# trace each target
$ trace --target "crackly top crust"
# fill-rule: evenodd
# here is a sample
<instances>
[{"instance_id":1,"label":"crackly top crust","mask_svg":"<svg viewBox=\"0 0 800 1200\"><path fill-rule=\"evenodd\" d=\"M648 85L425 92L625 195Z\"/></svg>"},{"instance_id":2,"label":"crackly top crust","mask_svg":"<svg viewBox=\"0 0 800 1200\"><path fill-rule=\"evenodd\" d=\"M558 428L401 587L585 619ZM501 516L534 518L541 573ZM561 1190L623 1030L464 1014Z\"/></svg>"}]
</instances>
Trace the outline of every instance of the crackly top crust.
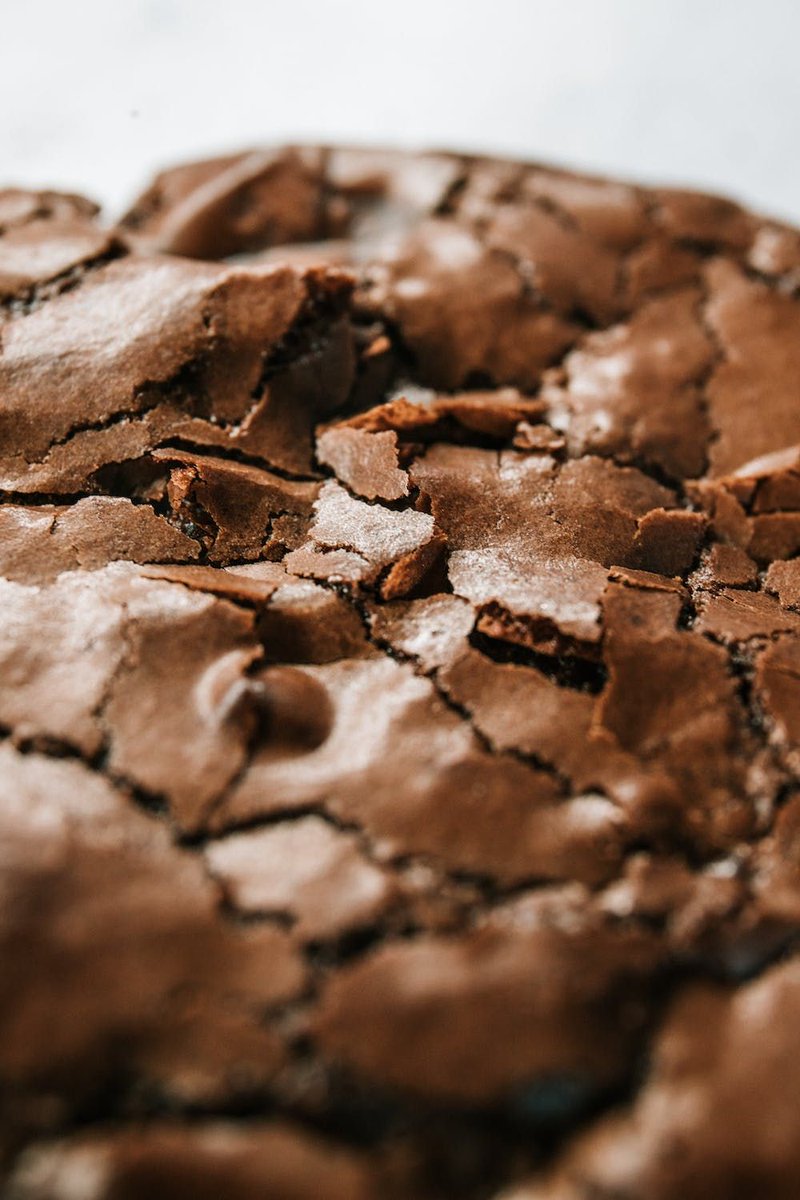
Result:
<instances>
[{"instance_id":1,"label":"crackly top crust","mask_svg":"<svg viewBox=\"0 0 800 1200\"><path fill-rule=\"evenodd\" d=\"M111 231L88 200L52 193L0 192L0 954L0 1169L15 1200L124 1200L142 1195L425 1200L627 1200L746 1195L794 1199L800 1186L795 1039L800 980L792 949L800 929L800 235L717 197L610 182L528 164L444 154L294 147L237 154L164 171Z\"/></svg>"}]
</instances>

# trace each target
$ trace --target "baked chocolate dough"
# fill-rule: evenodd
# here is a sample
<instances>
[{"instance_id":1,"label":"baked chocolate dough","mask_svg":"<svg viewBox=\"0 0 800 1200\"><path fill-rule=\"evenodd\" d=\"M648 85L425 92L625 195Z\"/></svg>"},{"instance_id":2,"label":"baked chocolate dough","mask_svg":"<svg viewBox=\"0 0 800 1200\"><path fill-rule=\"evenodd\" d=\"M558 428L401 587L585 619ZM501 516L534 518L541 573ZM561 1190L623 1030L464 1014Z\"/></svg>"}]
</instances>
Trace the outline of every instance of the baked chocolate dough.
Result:
<instances>
[{"instance_id":1,"label":"baked chocolate dough","mask_svg":"<svg viewBox=\"0 0 800 1200\"><path fill-rule=\"evenodd\" d=\"M11 1200L256 1200L706 1200L800 1195L800 959L800 429L800 235L719 198L590 178L540 166L456 155L294 148L194 163L163 172L114 229L86 199L52 193L0 192L0 1167Z\"/></svg>"}]
</instances>

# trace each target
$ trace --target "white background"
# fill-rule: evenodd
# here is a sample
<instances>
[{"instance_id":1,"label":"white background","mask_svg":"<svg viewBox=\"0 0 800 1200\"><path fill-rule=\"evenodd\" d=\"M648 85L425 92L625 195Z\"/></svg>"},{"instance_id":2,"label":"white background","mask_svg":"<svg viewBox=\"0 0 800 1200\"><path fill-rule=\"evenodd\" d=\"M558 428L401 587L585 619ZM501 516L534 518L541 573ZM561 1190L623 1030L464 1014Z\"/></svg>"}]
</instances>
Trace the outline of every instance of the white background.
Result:
<instances>
[{"instance_id":1,"label":"white background","mask_svg":"<svg viewBox=\"0 0 800 1200\"><path fill-rule=\"evenodd\" d=\"M507 151L654 181L685 182L731 193L766 211L800 220L800 0L383 0L0 0L0 182L76 187L119 210L158 165L201 153L283 139L323 139Z\"/></svg>"}]
</instances>

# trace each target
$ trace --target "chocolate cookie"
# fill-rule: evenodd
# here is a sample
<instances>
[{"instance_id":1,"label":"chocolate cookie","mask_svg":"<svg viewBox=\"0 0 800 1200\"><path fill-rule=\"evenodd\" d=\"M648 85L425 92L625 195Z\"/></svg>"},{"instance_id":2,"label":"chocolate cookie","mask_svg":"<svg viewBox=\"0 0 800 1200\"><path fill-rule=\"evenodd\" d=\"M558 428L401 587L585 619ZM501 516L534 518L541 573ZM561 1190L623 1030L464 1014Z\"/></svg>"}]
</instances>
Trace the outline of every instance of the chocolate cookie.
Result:
<instances>
[{"instance_id":1,"label":"chocolate cookie","mask_svg":"<svg viewBox=\"0 0 800 1200\"><path fill-rule=\"evenodd\" d=\"M195 163L162 173L113 230L79 196L0 192L0 1128L0 1172L11 1200L256 1200L707 1200L711 1197L794 1200L799 1192L800 857L800 235L722 199L669 189L646 189L527 164L455 155L293 147Z\"/></svg>"}]
</instances>

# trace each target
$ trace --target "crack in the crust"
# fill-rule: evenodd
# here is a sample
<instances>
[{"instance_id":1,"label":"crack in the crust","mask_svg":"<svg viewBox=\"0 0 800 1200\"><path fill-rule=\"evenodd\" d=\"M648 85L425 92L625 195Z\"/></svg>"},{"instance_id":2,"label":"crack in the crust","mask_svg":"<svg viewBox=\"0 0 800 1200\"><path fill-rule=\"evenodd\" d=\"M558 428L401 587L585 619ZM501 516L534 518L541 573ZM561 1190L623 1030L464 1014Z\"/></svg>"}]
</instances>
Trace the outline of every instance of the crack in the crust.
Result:
<instances>
[{"instance_id":1,"label":"crack in the crust","mask_svg":"<svg viewBox=\"0 0 800 1200\"><path fill-rule=\"evenodd\" d=\"M394 352L395 365L388 381L387 396L401 389L404 382L417 386L428 387L428 382L418 374L416 356L408 345L397 322L392 321L384 312L367 307L364 311L374 320L379 320ZM529 386L508 382L487 373L479 378L472 376L459 385L451 388L435 388L436 394L455 395L476 391L512 386L526 399L536 398L541 390L541 379ZM546 297L535 288L529 273L525 274L518 259L512 252L491 246L491 253L508 260L519 280L524 295L538 305L543 312L554 313L555 309ZM574 313L567 318L581 328L574 339L548 362L543 370L559 370L571 352L580 347L584 338L601 327L592 324L584 314ZM354 406L345 404L340 411L342 419L367 410L361 403ZM536 418L544 421L545 417Z\"/></svg>"},{"instance_id":2,"label":"crack in the crust","mask_svg":"<svg viewBox=\"0 0 800 1200\"><path fill-rule=\"evenodd\" d=\"M138 1075L117 1072L59 1124L54 1136L66 1138L134 1126L140 1131L159 1127L159 1121L179 1119L182 1127L202 1129L211 1117L223 1117L245 1123L288 1119L303 1132L350 1148L383 1179L386 1146L406 1147L413 1138L417 1148L410 1170L413 1195L427 1195L431 1177L437 1180L436 1194L446 1200L484 1200L509 1181L509 1164L513 1163L515 1176L533 1169L542 1159L541 1145L547 1138L503 1108L472 1111L409 1096L386 1088L370 1085L335 1064L323 1062L300 1034L288 1044L289 1061L270 1084L214 1101L188 1101L173 1094L167 1085L152 1085ZM21 1139L5 1160L10 1176L24 1153L26 1139ZM397 1192L386 1176L387 1196L407 1198L406 1186ZM301 1011L301 1004L285 1007L288 1020ZM17 1098L9 1088L8 1104L13 1107Z\"/></svg>"},{"instance_id":3,"label":"crack in the crust","mask_svg":"<svg viewBox=\"0 0 800 1200\"><path fill-rule=\"evenodd\" d=\"M649 189L633 186L632 190L641 206L645 227L641 236L630 246L621 252L615 299L627 310L630 306L625 302L625 296L631 283L631 261L634 256L651 242L658 229L657 206L656 198ZM658 288L648 289L638 298L639 302L646 297L662 290ZM669 288L676 286L686 286L682 285L668 285Z\"/></svg>"},{"instance_id":4,"label":"crack in the crust","mask_svg":"<svg viewBox=\"0 0 800 1200\"><path fill-rule=\"evenodd\" d=\"M18 733L13 725L0 723L0 741L10 743L20 755L39 755L50 758L78 761L97 773L102 774L100 766L105 751L102 746L94 755L89 755L76 744L68 739L53 734L33 733Z\"/></svg>"},{"instance_id":5,"label":"crack in the crust","mask_svg":"<svg viewBox=\"0 0 800 1200\"><path fill-rule=\"evenodd\" d=\"M209 832L207 828L201 828L195 831L181 833L178 840L180 845L187 848L203 848L212 843L223 841L232 836L284 824L297 823L311 816L318 818L336 832L357 835L365 839L362 848L371 855L375 864L382 864L386 861L374 854L372 847L361 826L354 822L345 821L327 807L324 801L315 801L276 809L242 819L225 827L224 831ZM207 817L203 825L208 826L209 822Z\"/></svg>"},{"instance_id":6,"label":"crack in the crust","mask_svg":"<svg viewBox=\"0 0 800 1200\"><path fill-rule=\"evenodd\" d=\"M86 259L47 279L41 280L27 288L0 299L0 312L11 321L30 315L50 300L78 289L94 272L127 255L128 251L122 243L115 240L109 248L97 255Z\"/></svg>"},{"instance_id":7,"label":"crack in the crust","mask_svg":"<svg viewBox=\"0 0 800 1200\"><path fill-rule=\"evenodd\" d=\"M774 817L777 795L790 781L790 775L777 747L772 740L769 719L758 701L753 684L755 665L753 659L754 652L777 640L781 635L781 629L771 634L757 634L744 641L737 639L732 643L711 631L702 631L701 636L721 648L726 653L728 673L735 682L737 695L741 708L745 726L754 738L759 748L767 754L770 765L778 777L775 794L767 798L771 806L770 822ZM705 553L719 541L709 522L698 545L694 560L683 576L686 591L679 616L678 628L690 632L694 629L698 619L698 598L707 590L692 582L702 563ZM747 585L744 589L763 594L763 579L759 586ZM713 594L716 588L707 589Z\"/></svg>"},{"instance_id":8,"label":"crack in the crust","mask_svg":"<svg viewBox=\"0 0 800 1200\"><path fill-rule=\"evenodd\" d=\"M769 805L768 824L772 827L778 806L778 795L795 781L772 737L771 722L760 701L755 686L755 664L753 654L754 649L759 649L781 636L754 638L744 646L739 642L730 647L707 633L708 639L723 647L727 654L729 673L735 682L737 694L747 728L755 740L761 751L765 752L769 763L776 776L776 782L771 794L764 797Z\"/></svg>"},{"instance_id":9,"label":"crack in the crust","mask_svg":"<svg viewBox=\"0 0 800 1200\"><path fill-rule=\"evenodd\" d=\"M467 705L458 702L441 682L438 669L425 670L416 656L404 653L391 646L389 642L374 635L369 618L363 605L353 599L353 606L361 619L368 643L392 661L408 663L418 677L428 679L442 703L462 721L470 730L478 745L485 751L495 757L508 756L552 777L557 785L559 794L563 799L572 794L572 782L555 764L532 753L526 753L514 748L501 752L491 739L477 727Z\"/></svg>"},{"instance_id":10,"label":"crack in the crust","mask_svg":"<svg viewBox=\"0 0 800 1200\"><path fill-rule=\"evenodd\" d=\"M201 455L220 458L233 462L265 470L288 482L320 482L320 475L292 471L272 462L261 454L247 452L237 446L196 441L185 434L171 435L166 434L158 443L157 449L164 450L172 449L189 451Z\"/></svg>"},{"instance_id":11,"label":"crack in the crust","mask_svg":"<svg viewBox=\"0 0 800 1200\"><path fill-rule=\"evenodd\" d=\"M469 644L486 657L499 664L511 664L531 668L561 687L596 696L602 692L608 682L608 674L603 661L585 657L549 654L533 650L517 643L511 643L482 633L474 627L469 637Z\"/></svg>"},{"instance_id":12,"label":"crack in the crust","mask_svg":"<svg viewBox=\"0 0 800 1200\"><path fill-rule=\"evenodd\" d=\"M24 492L11 489L7 490L0 488L0 506L51 507L67 512L82 500L98 497L106 497L127 499L136 507L148 507L153 509L157 515L164 515L159 512L158 502L136 494L129 494L119 497L119 493L115 493L89 489L71 493L49 492Z\"/></svg>"},{"instance_id":13,"label":"crack in the crust","mask_svg":"<svg viewBox=\"0 0 800 1200\"><path fill-rule=\"evenodd\" d=\"M551 195L540 193L532 192L530 196L530 203L544 213L553 218L566 232L580 233L599 248L604 248L604 243L598 238L586 233L574 216Z\"/></svg>"},{"instance_id":14,"label":"crack in the crust","mask_svg":"<svg viewBox=\"0 0 800 1200\"><path fill-rule=\"evenodd\" d=\"M726 654L727 672L735 684L743 725L753 738L760 751L766 754L770 766L776 777L774 788L761 799L768 805L768 813L756 810L755 814L762 825L766 819L767 828L772 828L779 806L778 799L782 791L792 784L792 776L771 736L770 722L759 701L754 686L755 665L752 652L777 639L781 634L755 636L744 643L738 640L731 644L711 631L703 631L701 636L721 648ZM691 631L698 617L696 592L702 590L688 585L678 627ZM688 577L694 573L706 547L701 544L698 560ZM708 545L713 543L713 536L708 532L705 540ZM755 806L759 801L750 795L748 802Z\"/></svg>"},{"instance_id":15,"label":"crack in the crust","mask_svg":"<svg viewBox=\"0 0 800 1200\"><path fill-rule=\"evenodd\" d=\"M614 302L623 310L628 307L623 302L625 289L628 283L629 259L635 251L648 243L653 234L652 228L648 228L633 246L624 251L613 251L604 240L581 225L572 213L552 195L534 191L525 197L528 203L554 219L568 232L577 233L584 237L597 249L615 254L617 258L613 295ZM566 316L577 323L585 325L585 330L569 348L567 353L578 345L587 332L597 331L606 326L589 317L585 310L577 306ZM521 189L528 175L523 165L515 181L510 194L492 198L494 203L507 203L517 206L521 203ZM517 271L526 280L531 281L531 263L512 253ZM641 204L648 221L651 217L642 189L632 187L631 190ZM548 310L552 312L552 306L546 296L534 288L534 293ZM474 224L475 231L480 238L485 229L485 223L479 218Z\"/></svg>"},{"instance_id":16,"label":"crack in the crust","mask_svg":"<svg viewBox=\"0 0 800 1200\"><path fill-rule=\"evenodd\" d=\"M95 432L106 432L118 426L138 421L165 403L174 402L176 398L169 390L172 384L177 382L182 371L167 381L148 381L137 387L131 397L131 406L97 420L77 423L60 437L51 440L47 450L41 458L31 458L25 459L29 466L45 466L55 450L68 445L83 434ZM197 365L199 360L194 360L185 366L190 371ZM141 402L137 403L141 396Z\"/></svg>"},{"instance_id":17,"label":"crack in the crust","mask_svg":"<svg viewBox=\"0 0 800 1200\"><path fill-rule=\"evenodd\" d=\"M237 776L226 785L223 793L212 801L197 830L190 832L177 832L177 842L185 848L201 849L235 835L300 821L310 816L317 817L335 831L355 838L358 849L367 861L384 872L400 876L409 870L420 867L435 870L438 878L444 882L476 888L483 894L496 898L517 893L524 884L502 885L492 874L447 867L435 854L398 852L391 855L377 848L381 839L371 837L362 824L344 818L324 799L277 809L228 822L223 830L209 832L209 827L241 777L249 770L258 747L254 746L253 751ZM440 690L435 680L430 680L446 706L462 718L475 735L477 742L492 755L500 753L473 726L467 713ZM412 659L390 653L377 642L369 643L393 660L414 664ZM552 880L537 877L528 884L530 888L548 885ZM399 934L387 930L387 936L408 936L408 930ZM521 761L531 762L530 756L518 755ZM420 678L430 678L423 671L415 671Z\"/></svg>"},{"instance_id":18,"label":"crack in the crust","mask_svg":"<svg viewBox=\"0 0 800 1200\"><path fill-rule=\"evenodd\" d=\"M331 322L340 320L348 314L350 295L349 288L336 295L326 295L311 279L309 289L298 314L280 339L264 348L259 376L250 396L251 403L246 412L232 422L215 421L218 427L235 436L244 428L257 410L272 379L280 375L281 371L313 362L325 345L325 335L330 333ZM203 318L208 320L210 329L213 314L209 311Z\"/></svg>"},{"instance_id":19,"label":"crack in the crust","mask_svg":"<svg viewBox=\"0 0 800 1200\"><path fill-rule=\"evenodd\" d=\"M472 227L482 247L488 254L505 261L513 268L520 282L523 296L536 305L542 313L561 316L572 324L580 327L580 331L565 350L561 351L547 366L549 370L560 365L565 357L587 333L598 332L604 327L591 317L582 307L575 305L571 307L563 314L559 313L552 300L537 285L535 279L535 262L508 247L495 246L486 241L485 233L478 222ZM495 386L502 386L499 381L495 381Z\"/></svg>"},{"instance_id":20,"label":"crack in the crust","mask_svg":"<svg viewBox=\"0 0 800 1200\"><path fill-rule=\"evenodd\" d=\"M259 745L255 741L250 747L242 766L217 797L212 799L203 815L198 832L180 835L181 845L202 846L232 833L250 831L314 814L340 832L355 835L365 857L383 870L395 870L399 864L433 867L442 879L458 883L465 882L496 898L547 885L553 881L539 876L507 886L500 884L492 874L448 868L434 855L400 854L389 857L376 851L375 842L358 823L344 820L323 801L294 807L231 822L223 832L210 834L208 829L241 779L248 773ZM319 585L346 600L359 617L367 644L392 661L408 663L416 675L429 681L441 702L468 727L478 746L494 757L509 757L551 777L557 785L558 797L565 799L577 794L572 779L554 763L538 755L513 748L502 751L477 727L467 706L456 701L441 681L436 670L425 671L415 657L398 652L386 642L374 636L363 598L354 594L350 588L318 580ZM242 598L242 607L252 608L255 602ZM603 789L595 787L594 792L605 795ZM576 684L582 688L585 680Z\"/></svg>"},{"instance_id":21,"label":"crack in the crust","mask_svg":"<svg viewBox=\"0 0 800 1200\"><path fill-rule=\"evenodd\" d=\"M466 160L462 160L460 164L460 170L456 177L447 188L444 194L429 214L436 217L456 217L459 211L460 199L470 181L470 163Z\"/></svg>"},{"instance_id":22,"label":"crack in the crust","mask_svg":"<svg viewBox=\"0 0 800 1200\"><path fill-rule=\"evenodd\" d=\"M111 770L108 763L110 745L105 738L94 753L90 754L72 740L56 735L41 733L18 733L14 726L0 724L0 741L8 742L20 756L37 755L51 759L78 762L96 775L105 780L148 815L169 821L170 825L174 830L166 797L160 794L149 791L122 773Z\"/></svg>"},{"instance_id":23,"label":"crack in the crust","mask_svg":"<svg viewBox=\"0 0 800 1200\"><path fill-rule=\"evenodd\" d=\"M701 273L699 281L700 297L696 313L698 321L707 340L712 349L712 358L706 369L697 381L698 392L701 409L710 432L704 450L704 460L701 475L706 476L710 468L710 459L713 445L720 439L720 431L712 420L713 412L708 396L708 387L718 370L727 360L727 350L708 314L712 298L707 278Z\"/></svg>"},{"instance_id":24,"label":"crack in the crust","mask_svg":"<svg viewBox=\"0 0 800 1200\"><path fill-rule=\"evenodd\" d=\"M393 319L379 307L375 307L371 304L368 294L363 295L357 290L354 296L351 317L354 329L361 323L379 324L382 336L388 339L391 349L391 370L387 383L386 392L390 395L394 385L404 378L412 381L417 361L416 356L405 340L399 322ZM339 411L339 416L343 418L365 410L362 404L358 402L359 384L358 368L351 393ZM360 286L366 289L367 281L361 280ZM363 363L359 362L358 367L363 371Z\"/></svg>"},{"instance_id":25,"label":"crack in the crust","mask_svg":"<svg viewBox=\"0 0 800 1200\"><path fill-rule=\"evenodd\" d=\"M557 311L549 298L536 286L532 266L529 261L509 248L501 248L487 243L485 233L485 221L481 218L465 219L457 208L450 216L452 220L471 231L486 252L508 263L512 268L519 281L523 296L537 306L544 313L553 314ZM384 312L374 308L367 302L366 311L381 321L393 346L400 350L400 355L406 362L409 377L413 379L415 356L406 343L399 326L391 321ZM576 309L566 314L566 319L582 328L568 346L557 354L547 365L548 369L557 368L561 365L569 352L577 346L584 335L602 328L582 310ZM519 388L522 395L535 396L541 387L538 383L532 388ZM504 387L502 380L490 377L481 386ZM399 371L394 372L394 380L399 379Z\"/></svg>"}]
</instances>

